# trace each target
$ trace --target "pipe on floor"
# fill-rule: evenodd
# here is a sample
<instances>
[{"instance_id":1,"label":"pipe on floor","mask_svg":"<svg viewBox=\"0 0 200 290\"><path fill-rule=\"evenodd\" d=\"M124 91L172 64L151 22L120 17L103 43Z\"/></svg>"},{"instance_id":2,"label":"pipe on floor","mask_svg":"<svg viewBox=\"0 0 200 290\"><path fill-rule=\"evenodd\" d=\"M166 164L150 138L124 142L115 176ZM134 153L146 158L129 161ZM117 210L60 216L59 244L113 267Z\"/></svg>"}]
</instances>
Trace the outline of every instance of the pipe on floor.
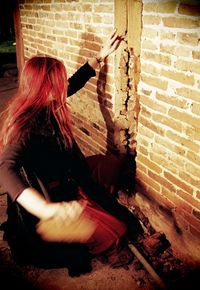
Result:
<instances>
[{"instance_id":1,"label":"pipe on floor","mask_svg":"<svg viewBox=\"0 0 200 290\"><path fill-rule=\"evenodd\" d=\"M163 281L162 280L152 267L144 257L132 243L131 244L130 242L129 247L133 253L138 259L142 264L144 267L149 273L152 277L156 283L160 288L160 289L164 289L166 290L167 288Z\"/></svg>"},{"instance_id":2,"label":"pipe on floor","mask_svg":"<svg viewBox=\"0 0 200 290\"><path fill-rule=\"evenodd\" d=\"M144 267L149 273L152 277L156 283L160 288L160 289L167 290L167 287L161 278L156 272L153 268L145 258L133 244L134 243L129 243L129 247L133 253L138 259ZM126 206L129 211L133 214L133 212L132 207L128 206L122 202L118 198L118 202L121 204ZM138 219L144 231L144 232L148 232L148 231L142 222Z\"/></svg>"}]
</instances>

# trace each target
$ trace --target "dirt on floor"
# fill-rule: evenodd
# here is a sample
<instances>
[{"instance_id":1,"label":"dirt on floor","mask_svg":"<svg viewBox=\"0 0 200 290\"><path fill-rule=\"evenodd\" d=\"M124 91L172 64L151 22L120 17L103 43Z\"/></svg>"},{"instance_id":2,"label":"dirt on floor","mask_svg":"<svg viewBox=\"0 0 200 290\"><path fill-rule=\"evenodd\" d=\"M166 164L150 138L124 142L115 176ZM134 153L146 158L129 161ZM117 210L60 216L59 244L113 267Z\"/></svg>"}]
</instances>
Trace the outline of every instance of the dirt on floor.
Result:
<instances>
[{"instance_id":1,"label":"dirt on floor","mask_svg":"<svg viewBox=\"0 0 200 290\"><path fill-rule=\"evenodd\" d=\"M191 269L181 261L174 257L170 244L162 233L155 232L149 223L147 218L143 215L137 207L131 209L140 220L145 230L144 234L140 236L135 244L130 244L130 248L135 247L143 259L137 257L137 251L133 261L130 265L115 269L97 259L92 260L92 271L78 277L70 277L67 268L48 269L38 268L30 265L24 266L18 265L13 259L7 242L3 240L3 232L0 232L0 281L2 290L12 289L13 288L23 290L34 290L38 289L43 290L109 290L157 290L162 289L175 290L196 290L200 281L199 278L200 277L198 269ZM1 192L0 201L0 223L2 223L7 219L6 210L6 195Z\"/></svg>"},{"instance_id":2,"label":"dirt on floor","mask_svg":"<svg viewBox=\"0 0 200 290\"><path fill-rule=\"evenodd\" d=\"M0 231L0 289L3 290L11 289L30 290L74 290L132 290L130 289L139 290L154 290L160 289L153 277L149 273L139 261L136 256L130 265L115 269L111 268L110 265L106 264L99 260L95 259L92 262L92 271L78 277L70 277L67 268L45 269L32 266L31 265L23 266L18 265L13 259L7 242L3 240L3 231ZM0 224L2 224L7 218L6 210L7 204L6 194L1 191L0 200Z\"/></svg>"},{"instance_id":3,"label":"dirt on floor","mask_svg":"<svg viewBox=\"0 0 200 290\"><path fill-rule=\"evenodd\" d=\"M157 232L154 229L151 225L148 219L134 203L133 201L130 210L138 219L141 223L144 229L144 234L138 238L135 244L136 247L145 259L150 265L162 281L164 285L167 289L174 290L194 290L199 289L200 281L200 269L195 266L193 267L187 264L175 256L169 241L168 241L163 233ZM124 196L123 192L119 198L119 199L122 204L126 204L126 197L124 200Z\"/></svg>"}]
</instances>

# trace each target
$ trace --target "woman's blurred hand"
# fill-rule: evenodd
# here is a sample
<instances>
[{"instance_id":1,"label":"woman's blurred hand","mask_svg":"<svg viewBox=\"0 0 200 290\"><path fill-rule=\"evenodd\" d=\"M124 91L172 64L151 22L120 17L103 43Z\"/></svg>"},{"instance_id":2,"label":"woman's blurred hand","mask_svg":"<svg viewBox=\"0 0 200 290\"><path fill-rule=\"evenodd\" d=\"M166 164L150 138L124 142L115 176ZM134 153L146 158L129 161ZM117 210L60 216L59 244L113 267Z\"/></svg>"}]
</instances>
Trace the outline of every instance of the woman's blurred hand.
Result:
<instances>
[{"instance_id":1,"label":"woman's blurred hand","mask_svg":"<svg viewBox=\"0 0 200 290\"><path fill-rule=\"evenodd\" d=\"M47 203L46 208L45 207L43 216L41 219L43 220L51 218L56 216L63 220L67 219L70 220L74 220L80 217L84 209L85 205L75 200L67 202Z\"/></svg>"},{"instance_id":2,"label":"woman's blurred hand","mask_svg":"<svg viewBox=\"0 0 200 290\"><path fill-rule=\"evenodd\" d=\"M70 242L68 243L74 242L83 243L87 242L94 232L96 228L96 224L89 217L84 214L84 209L85 205L83 205L78 201L72 201L70 202L50 203L49 208L52 215L47 218L41 219L36 226L37 233L39 234L42 239L51 242Z\"/></svg>"}]
</instances>

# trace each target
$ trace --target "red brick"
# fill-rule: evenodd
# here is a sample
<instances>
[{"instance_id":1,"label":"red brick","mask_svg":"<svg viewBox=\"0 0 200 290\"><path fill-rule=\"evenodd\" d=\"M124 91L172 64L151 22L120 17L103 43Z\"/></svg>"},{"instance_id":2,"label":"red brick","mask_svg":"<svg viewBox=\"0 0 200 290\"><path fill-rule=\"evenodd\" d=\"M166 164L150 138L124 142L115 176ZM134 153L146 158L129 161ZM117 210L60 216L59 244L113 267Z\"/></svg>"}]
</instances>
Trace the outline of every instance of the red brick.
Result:
<instances>
[{"instance_id":1,"label":"red brick","mask_svg":"<svg viewBox=\"0 0 200 290\"><path fill-rule=\"evenodd\" d=\"M152 120L156 122L157 123L159 123L169 127L170 128L171 128L179 132L183 131L182 130L182 126L181 122L176 121L171 118L168 117L164 115L158 114L154 114Z\"/></svg>"},{"instance_id":2,"label":"red brick","mask_svg":"<svg viewBox=\"0 0 200 290\"><path fill-rule=\"evenodd\" d=\"M177 38L179 42L180 43L189 46L187 45L192 46L194 47L197 46L199 41L199 37L198 33L188 32L178 32L177 34Z\"/></svg>"},{"instance_id":3,"label":"red brick","mask_svg":"<svg viewBox=\"0 0 200 290\"><path fill-rule=\"evenodd\" d=\"M167 131L166 136L170 139L177 143L178 144L180 144L184 147L188 148L192 151L197 152L199 152L199 145L195 143L191 140L189 138L185 138L179 135L178 132L176 135L175 133L171 131Z\"/></svg>"},{"instance_id":4,"label":"red brick","mask_svg":"<svg viewBox=\"0 0 200 290\"><path fill-rule=\"evenodd\" d=\"M144 26L149 24L152 25L156 25L156 26L160 24L161 22L161 17L159 16L149 15L145 15L144 14L143 19Z\"/></svg>"},{"instance_id":5,"label":"red brick","mask_svg":"<svg viewBox=\"0 0 200 290\"><path fill-rule=\"evenodd\" d=\"M149 122L149 120L144 118L145 117L140 116L139 118L139 122L144 126L148 128L154 132L162 136L165 134L165 130L160 126L159 125L152 122Z\"/></svg>"},{"instance_id":6,"label":"red brick","mask_svg":"<svg viewBox=\"0 0 200 290\"><path fill-rule=\"evenodd\" d=\"M199 26L199 21L195 19L185 18L180 17L180 18L173 16L171 17L164 17L163 16L162 21L165 27L182 28L189 29L198 28Z\"/></svg>"},{"instance_id":7,"label":"red brick","mask_svg":"<svg viewBox=\"0 0 200 290\"><path fill-rule=\"evenodd\" d=\"M198 102L199 100L199 91L197 90L192 89L190 88L191 89L184 87L179 87L181 88L177 88L176 91L177 94L186 98L190 100L192 99L193 100Z\"/></svg>"},{"instance_id":8,"label":"red brick","mask_svg":"<svg viewBox=\"0 0 200 290\"><path fill-rule=\"evenodd\" d=\"M175 12L176 6L177 8L177 3L172 1L167 1L169 2L163 2L165 3L160 2L146 3L144 1L144 11L147 12L164 13L171 13Z\"/></svg>"},{"instance_id":9,"label":"red brick","mask_svg":"<svg viewBox=\"0 0 200 290\"><path fill-rule=\"evenodd\" d=\"M194 51L196 50L192 51L192 54L193 58L199 60L200 58L200 51Z\"/></svg>"},{"instance_id":10,"label":"red brick","mask_svg":"<svg viewBox=\"0 0 200 290\"><path fill-rule=\"evenodd\" d=\"M168 70L162 69L161 72L161 76L163 76L169 79L173 79L171 80L179 82L183 84L194 85L195 79L193 75L188 75L182 72L180 72L172 70Z\"/></svg>"},{"instance_id":11,"label":"red brick","mask_svg":"<svg viewBox=\"0 0 200 290\"><path fill-rule=\"evenodd\" d=\"M180 3L180 5L178 9L178 12L181 14L195 16L200 16L200 5L191 5L188 3L189 4Z\"/></svg>"},{"instance_id":12,"label":"red brick","mask_svg":"<svg viewBox=\"0 0 200 290\"><path fill-rule=\"evenodd\" d=\"M185 170L192 175L198 178L200 178L200 173L199 166L197 166L193 163L190 162L186 163Z\"/></svg>"},{"instance_id":13,"label":"red brick","mask_svg":"<svg viewBox=\"0 0 200 290\"><path fill-rule=\"evenodd\" d=\"M200 240L200 228L196 228L196 227L190 225L189 228L190 231L192 235L196 237L196 238Z\"/></svg>"},{"instance_id":14,"label":"red brick","mask_svg":"<svg viewBox=\"0 0 200 290\"><path fill-rule=\"evenodd\" d=\"M193 207L197 207L195 208L200 209L200 202L197 201L193 196L193 195L181 189L177 190L177 195L179 196L189 204Z\"/></svg>"},{"instance_id":15,"label":"red brick","mask_svg":"<svg viewBox=\"0 0 200 290\"><path fill-rule=\"evenodd\" d=\"M196 230L200 231L200 221L193 216L193 215L186 212L178 208L176 208L176 210L189 224L195 228L196 228Z\"/></svg>"},{"instance_id":16,"label":"red brick","mask_svg":"<svg viewBox=\"0 0 200 290\"><path fill-rule=\"evenodd\" d=\"M200 103L193 103L192 106L192 113L193 113L200 116Z\"/></svg>"},{"instance_id":17,"label":"red brick","mask_svg":"<svg viewBox=\"0 0 200 290\"><path fill-rule=\"evenodd\" d=\"M189 213L190 215L192 212L192 206L183 199L176 195L176 193L168 189L167 190L163 188L162 193L165 197L171 201L175 206L179 208L179 210L183 210Z\"/></svg>"},{"instance_id":18,"label":"red brick","mask_svg":"<svg viewBox=\"0 0 200 290\"><path fill-rule=\"evenodd\" d=\"M170 173L168 172L164 172L164 177L165 177L171 182L178 187L182 189L191 194L193 193L193 190L191 186L185 183L177 177L176 177Z\"/></svg>"},{"instance_id":19,"label":"red brick","mask_svg":"<svg viewBox=\"0 0 200 290\"><path fill-rule=\"evenodd\" d=\"M145 27L143 27L142 34L143 37L151 39L155 39L157 36L158 35L158 31L153 28Z\"/></svg>"},{"instance_id":20,"label":"red brick","mask_svg":"<svg viewBox=\"0 0 200 290\"><path fill-rule=\"evenodd\" d=\"M141 78L141 80L145 83L149 85L160 89L165 90L167 89L168 83L167 81L163 80L159 77L156 77L142 73Z\"/></svg>"},{"instance_id":21,"label":"red brick","mask_svg":"<svg viewBox=\"0 0 200 290\"><path fill-rule=\"evenodd\" d=\"M177 68L179 70L189 72L200 74L200 64L196 62L186 61L185 61L182 59L178 60L177 60L175 64L175 68Z\"/></svg>"},{"instance_id":22,"label":"red brick","mask_svg":"<svg viewBox=\"0 0 200 290\"><path fill-rule=\"evenodd\" d=\"M156 100L152 100L152 98L145 96L141 95L140 98L140 102L151 109L152 110L165 114L167 112L167 108L161 104L160 105L157 101L156 103Z\"/></svg>"},{"instance_id":23,"label":"red brick","mask_svg":"<svg viewBox=\"0 0 200 290\"><path fill-rule=\"evenodd\" d=\"M195 188L200 188L200 179L195 177L196 176L193 176L187 172L185 171L180 171L179 174L180 178L190 184Z\"/></svg>"},{"instance_id":24,"label":"red brick","mask_svg":"<svg viewBox=\"0 0 200 290\"><path fill-rule=\"evenodd\" d=\"M173 117L175 119L179 120L188 124L195 127L200 127L199 119L198 117L194 117L194 116L184 111L180 111L175 108L171 108L169 111L169 116Z\"/></svg>"},{"instance_id":25,"label":"red brick","mask_svg":"<svg viewBox=\"0 0 200 290\"><path fill-rule=\"evenodd\" d=\"M143 51L142 56L145 60L151 60L157 63L166 65L170 66L171 64L171 56L163 55L165 54L158 53L147 51Z\"/></svg>"},{"instance_id":26,"label":"red brick","mask_svg":"<svg viewBox=\"0 0 200 290\"><path fill-rule=\"evenodd\" d=\"M175 192L176 190L174 186L174 185L164 178L154 172L154 174L152 171L148 170L148 176L149 176L154 180L158 182L161 186L161 187L165 187L167 189L171 192Z\"/></svg>"},{"instance_id":27,"label":"red brick","mask_svg":"<svg viewBox=\"0 0 200 290\"><path fill-rule=\"evenodd\" d=\"M162 171L161 167L157 165L157 164L153 162L148 158L140 154L137 157L137 161L139 161L149 168L153 170L154 172L161 173Z\"/></svg>"},{"instance_id":28,"label":"red brick","mask_svg":"<svg viewBox=\"0 0 200 290\"><path fill-rule=\"evenodd\" d=\"M170 105L184 109L187 109L188 105L188 102L184 99L176 96L170 95L160 94L158 91L156 94L156 99L158 99L158 100Z\"/></svg>"},{"instance_id":29,"label":"red brick","mask_svg":"<svg viewBox=\"0 0 200 290\"><path fill-rule=\"evenodd\" d=\"M100 4L96 4L95 2L94 7L94 12L101 13L105 13L114 12L114 7L113 3Z\"/></svg>"}]
</instances>

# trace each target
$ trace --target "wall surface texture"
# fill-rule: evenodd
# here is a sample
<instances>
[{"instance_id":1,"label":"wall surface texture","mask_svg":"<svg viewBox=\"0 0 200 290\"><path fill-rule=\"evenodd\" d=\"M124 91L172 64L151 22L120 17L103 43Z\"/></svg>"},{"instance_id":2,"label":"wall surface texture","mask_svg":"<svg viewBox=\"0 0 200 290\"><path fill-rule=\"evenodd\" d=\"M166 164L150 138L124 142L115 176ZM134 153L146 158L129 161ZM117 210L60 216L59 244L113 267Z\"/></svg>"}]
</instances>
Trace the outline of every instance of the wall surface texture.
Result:
<instances>
[{"instance_id":1,"label":"wall surface texture","mask_svg":"<svg viewBox=\"0 0 200 290\"><path fill-rule=\"evenodd\" d=\"M200 132L200 5L199 1L159 1L143 0L141 60L141 77L139 86L140 106L137 140L137 178L139 187L136 199L143 210L150 219L152 224L159 230L164 231L168 238L174 246L176 251L180 252L184 255L200 262Z\"/></svg>"},{"instance_id":2,"label":"wall surface texture","mask_svg":"<svg viewBox=\"0 0 200 290\"><path fill-rule=\"evenodd\" d=\"M157 230L165 233L176 253L185 259L200 262L200 95L200 6L199 1L175 0L95 0L91 1L43 0L20 0L20 11L25 59L38 53L51 55L63 60L66 66L70 77L87 59L95 54L116 25L121 33L126 34L126 38L115 55L110 56L104 65L97 70L97 75L88 82L85 87L69 99L75 136L81 148L86 155L119 151L124 153L137 151L137 180L138 184L136 194L132 198L140 207Z\"/></svg>"}]
</instances>

